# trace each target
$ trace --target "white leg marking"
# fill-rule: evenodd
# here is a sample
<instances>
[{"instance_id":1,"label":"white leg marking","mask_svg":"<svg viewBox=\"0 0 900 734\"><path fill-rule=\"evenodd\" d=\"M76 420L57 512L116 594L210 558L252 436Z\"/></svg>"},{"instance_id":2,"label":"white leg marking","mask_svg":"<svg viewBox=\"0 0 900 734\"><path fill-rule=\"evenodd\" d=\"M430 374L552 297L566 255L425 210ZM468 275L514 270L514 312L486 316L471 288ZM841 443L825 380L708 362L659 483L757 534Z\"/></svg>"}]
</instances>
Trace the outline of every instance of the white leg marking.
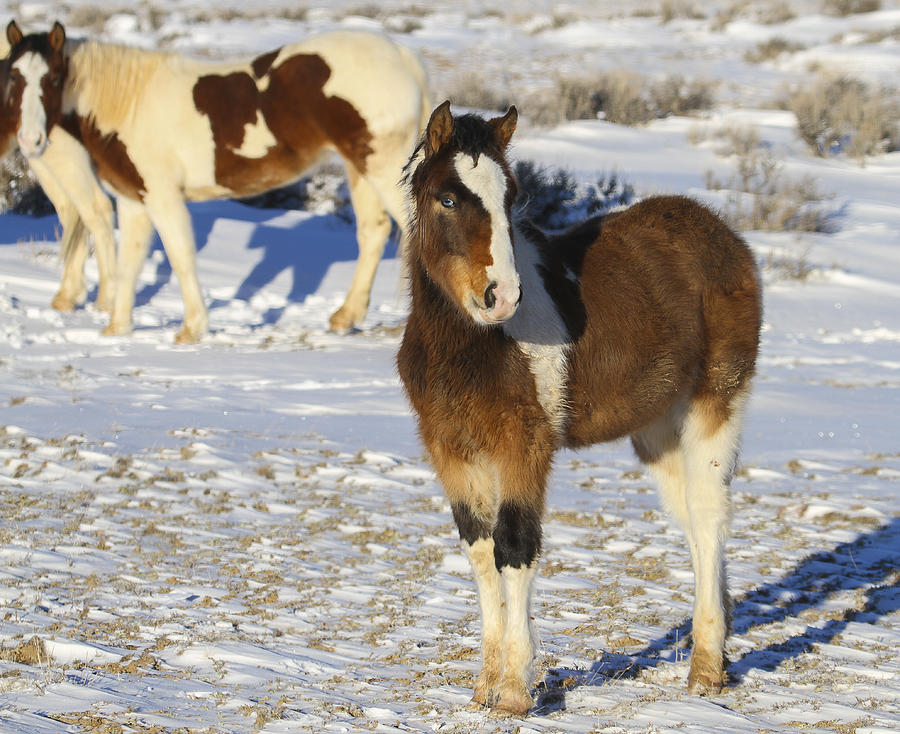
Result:
<instances>
[{"instance_id":1,"label":"white leg marking","mask_svg":"<svg viewBox=\"0 0 900 734\"><path fill-rule=\"evenodd\" d=\"M724 551L730 519L729 485L738 449L742 414L749 390L732 401L732 417L710 435L705 419L694 409L690 409L685 420L682 436L686 473L686 501L690 526L688 531L695 574L695 598L693 624L694 654L700 651L711 656L720 655L724 648L726 629L724 598L726 590Z\"/></svg>"},{"instance_id":2,"label":"white leg marking","mask_svg":"<svg viewBox=\"0 0 900 734\"><path fill-rule=\"evenodd\" d=\"M535 639L531 616L531 607L533 587L537 562L518 568L504 567L501 571L506 608L506 622L503 646L503 674L501 689L523 687L527 691L531 683Z\"/></svg>"},{"instance_id":3,"label":"white leg marking","mask_svg":"<svg viewBox=\"0 0 900 734\"><path fill-rule=\"evenodd\" d=\"M500 575L495 566L493 538L477 539L472 545L462 542L474 572L479 595L482 625L482 669L475 686L473 701L482 705L488 705L494 689L499 681L502 665L502 649L505 622Z\"/></svg>"}]
</instances>

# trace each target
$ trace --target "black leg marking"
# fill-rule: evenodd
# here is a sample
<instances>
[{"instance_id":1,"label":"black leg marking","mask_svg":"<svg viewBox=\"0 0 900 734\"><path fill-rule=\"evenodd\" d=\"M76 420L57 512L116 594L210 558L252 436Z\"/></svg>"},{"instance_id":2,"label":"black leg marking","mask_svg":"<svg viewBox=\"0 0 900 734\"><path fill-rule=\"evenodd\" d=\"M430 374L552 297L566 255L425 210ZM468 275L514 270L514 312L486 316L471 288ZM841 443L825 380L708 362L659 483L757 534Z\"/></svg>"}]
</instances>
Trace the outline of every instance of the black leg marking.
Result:
<instances>
[{"instance_id":1,"label":"black leg marking","mask_svg":"<svg viewBox=\"0 0 900 734\"><path fill-rule=\"evenodd\" d=\"M496 524L493 531L495 563L498 570L505 566L516 568L532 564L541 551L541 521L538 513L512 503L504 502L500 507Z\"/></svg>"},{"instance_id":2,"label":"black leg marking","mask_svg":"<svg viewBox=\"0 0 900 734\"><path fill-rule=\"evenodd\" d=\"M491 533L491 529L490 524L477 518L472 512L468 504L464 503L451 504L451 508L459 533L461 539L470 545L474 544L478 540L490 537Z\"/></svg>"}]
</instances>

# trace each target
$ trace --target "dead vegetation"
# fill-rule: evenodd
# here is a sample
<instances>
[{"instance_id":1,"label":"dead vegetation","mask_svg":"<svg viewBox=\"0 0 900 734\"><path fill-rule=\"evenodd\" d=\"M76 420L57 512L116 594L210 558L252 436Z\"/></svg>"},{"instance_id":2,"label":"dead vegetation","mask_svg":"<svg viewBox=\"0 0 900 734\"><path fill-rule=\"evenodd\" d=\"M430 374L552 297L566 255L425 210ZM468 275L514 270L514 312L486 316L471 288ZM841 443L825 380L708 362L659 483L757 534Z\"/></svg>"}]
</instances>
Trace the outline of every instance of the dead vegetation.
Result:
<instances>
[{"instance_id":1,"label":"dead vegetation","mask_svg":"<svg viewBox=\"0 0 900 734\"><path fill-rule=\"evenodd\" d=\"M900 146L900 98L897 93L883 89L874 89L862 81L844 76L822 75L811 84L792 90L782 104L797 116L798 133L815 155L824 156L844 154L859 159L895 150Z\"/></svg>"}]
</instances>

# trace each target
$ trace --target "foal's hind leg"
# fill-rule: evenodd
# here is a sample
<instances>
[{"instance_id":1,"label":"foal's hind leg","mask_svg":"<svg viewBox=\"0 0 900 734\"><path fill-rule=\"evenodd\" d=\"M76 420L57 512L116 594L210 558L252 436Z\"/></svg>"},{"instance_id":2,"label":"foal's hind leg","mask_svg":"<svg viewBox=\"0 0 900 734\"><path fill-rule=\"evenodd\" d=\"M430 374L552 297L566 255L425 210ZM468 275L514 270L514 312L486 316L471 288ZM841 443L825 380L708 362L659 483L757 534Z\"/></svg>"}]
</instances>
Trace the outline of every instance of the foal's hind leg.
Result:
<instances>
[{"instance_id":1,"label":"foal's hind leg","mask_svg":"<svg viewBox=\"0 0 900 734\"><path fill-rule=\"evenodd\" d=\"M714 396L694 399L685 420L681 440L687 474L686 497L690 541L695 577L695 598L693 620L693 646L688 686L691 692L718 692L725 684L725 663L724 650L728 624L728 598L724 554L730 518L729 485L737 454L743 405L747 397L745 393L732 399L728 405Z\"/></svg>"},{"instance_id":2,"label":"foal's hind leg","mask_svg":"<svg viewBox=\"0 0 900 734\"><path fill-rule=\"evenodd\" d=\"M369 303L370 293L376 270L383 253L391 228L391 221L377 192L370 182L361 176L349 162L346 167L351 198L356 218L356 232L359 252L353 277L343 305L330 318L330 329L343 333L364 319Z\"/></svg>"}]
</instances>

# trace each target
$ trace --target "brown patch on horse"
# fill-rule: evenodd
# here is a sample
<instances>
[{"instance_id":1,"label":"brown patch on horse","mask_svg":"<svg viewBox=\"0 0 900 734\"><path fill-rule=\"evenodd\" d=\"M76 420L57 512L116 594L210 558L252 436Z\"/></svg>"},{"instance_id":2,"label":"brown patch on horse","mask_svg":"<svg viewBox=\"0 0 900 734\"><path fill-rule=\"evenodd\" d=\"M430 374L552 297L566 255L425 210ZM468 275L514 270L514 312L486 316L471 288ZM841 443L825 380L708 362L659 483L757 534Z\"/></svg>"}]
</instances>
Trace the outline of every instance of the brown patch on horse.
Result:
<instances>
[{"instance_id":1,"label":"brown patch on horse","mask_svg":"<svg viewBox=\"0 0 900 734\"><path fill-rule=\"evenodd\" d=\"M596 241L584 250L582 262L570 261L581 285L579 297L592 328L573 343L569 386L571 411L567 439L569 446L585 446L632 433L668 409L679 396L709 397L719 412L718 425L730 415L729 405L753 374L758 342L760 292L751 255L738 236L705 208L684 197L667 196L648 199L599 223Z\"/></svg>"},{"instance_id":2,"label":"brown patch on horse","mask_svg":"<svg viewBox=\"0 0 900 734\"><path fill-rule=\"evenodd\" d=\"M365 121L351 103L339 97L325 95L324 87L332 72L320 55L299 53L271 69L275 57L268 54L253 60L254 74L266 68L258 83L248 73L238 72L227 75L207 75L198 79L193 91L196 109L209 117L215 145L215 181L240 196L258 193L294 180L317 159L322 148L331 145L361 173L365 174L367 158L372 154L372 136ZM238 152L243 143L245 126L256 122L258 113L277 142L261 157L247 157Z\"/></svg>"},{"instance_id":3,"label":"brown patch on horse","mask_svg":"<svg viewBox=\"0 0 900 734\"><path fill-rule=\"evenodd\" d=\"M272 64L280 52L280 48L257 57L251 62L251 66L257 79L261 79L266 74L267 74Z\"/></svg>"},{"instance_id":4,"label":"brown patch on horse","mask_svg":"<svg viewBox=\"0 0 900 734\"><path fill-rule=\"evenodd\" d=\"M143 179L131 159L124 143L120 140L115 132L104 134L97 128L94 120L90 117L86 118L71 112L62 118L62 127L82 143L91 156L96 167L97 175L112 186L117 192L141 202L146 191Z\"/></svg>"}]
</instances>

